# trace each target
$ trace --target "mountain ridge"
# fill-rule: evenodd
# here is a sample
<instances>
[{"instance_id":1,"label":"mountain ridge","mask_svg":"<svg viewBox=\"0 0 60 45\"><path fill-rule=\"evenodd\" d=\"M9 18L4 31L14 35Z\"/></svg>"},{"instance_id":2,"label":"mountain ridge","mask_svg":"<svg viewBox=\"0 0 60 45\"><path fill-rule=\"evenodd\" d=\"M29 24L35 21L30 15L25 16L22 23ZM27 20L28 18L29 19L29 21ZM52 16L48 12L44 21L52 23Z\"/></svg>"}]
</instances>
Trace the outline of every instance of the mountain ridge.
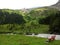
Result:
<instances>
[{"instance_id":1,"label":"mountain ridge","mask_svg":"<svg viewBox=\"0 0 60 45\"><path fill-rule=\"evenodd\" d=\"M51 8L55 8L59 10L60 10L60 0L55 4L47 7Z\"/></svg>"}]
</instances>

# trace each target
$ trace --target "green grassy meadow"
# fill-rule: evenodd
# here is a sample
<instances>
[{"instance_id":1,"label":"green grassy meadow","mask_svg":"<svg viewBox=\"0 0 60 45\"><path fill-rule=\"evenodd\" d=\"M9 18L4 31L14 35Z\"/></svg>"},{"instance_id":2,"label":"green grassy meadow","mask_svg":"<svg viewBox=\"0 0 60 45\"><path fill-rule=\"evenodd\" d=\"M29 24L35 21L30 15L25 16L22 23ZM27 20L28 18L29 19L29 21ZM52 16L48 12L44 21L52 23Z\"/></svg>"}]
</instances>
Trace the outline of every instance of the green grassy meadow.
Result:
<instances>
[{"instance_id":1,"label":"green grassy meadow","mask_svg":"<svg viewBox=\"0 0 60 45\"><path fill-rule=\"evenodd\" d=\"M22 35L7 35L3 34L5 35L1 34L0 35L0 45L60 45L60 40L55 40L54 42L46 43L45 44L46 39L44 38L42 38L38 37L40 38L36 37L30 37Z\"/></svg>"}]
</instances>

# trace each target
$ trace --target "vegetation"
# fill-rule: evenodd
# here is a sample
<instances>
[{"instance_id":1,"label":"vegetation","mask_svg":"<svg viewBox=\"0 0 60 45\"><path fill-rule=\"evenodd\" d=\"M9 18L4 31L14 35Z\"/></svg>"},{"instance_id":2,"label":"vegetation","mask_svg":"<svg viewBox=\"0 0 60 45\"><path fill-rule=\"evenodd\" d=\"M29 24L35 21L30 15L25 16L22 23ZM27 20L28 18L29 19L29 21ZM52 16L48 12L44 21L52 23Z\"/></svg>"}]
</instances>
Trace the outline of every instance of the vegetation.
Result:
<instances>
[{"instance_id":1,"label":"vegetation","mask_svg":"<svg viewBox=\"0 0 60 45\"><path fill-rule=\"evenodd\" d=\"M8 10L0 10L0 24L15 24L13 23L21 24L25 22L25 20L24 20L22 15L18 13L12 12L8 12L11 10L6 11ZM16 10L16 12L17 12L17 11Z\"/></svg>"},{"instance_id":2,"label":"vegetation","mask_svg":"<svg viewBox=\"0 0 60 45\"><path fill-rule=\"evenodd\" d=\"M59 45L60 44L60 40L58 40L48 43L44 42L47 40L43 38L31 37L29 37L21 35L0 35L0 45Z\"/></svg>"},{"instance_id":3,"label":"vegetation","mask_svg":"<svg viewBox=\"0 0 60 45\"><path fill-rule=\"evenodd\" d=\"M7 33L5 32L15 33L26 34L30 34L35 33L36 34L41 33L45 33L49 32L54 33L54 32L59 33L60 33L60 25L59 27L60 23L60 11L56 9L48 8L37 8L39 9L35 9L27 10L28 9L24 10L16 10L4 9L0 9L0 33L5 33L3 32ZM56 31L57 31L58 32L56 32Z\"/></svg>"},{"instance_id":4,"label":"vegetation","mask_svg":"<svg viewBox=\"0 0 60 45\"><path fill-rule=\"evenodd\" d=\"M33 17L31 13L33 13L33 14L34 16L35 12L34 13L32 11L34 10L32 10L28 13L21 10L20 11L18 10L14 10L4 9L0 9L0 18L1 16L0 21L0 33L15 33L26 34L30 33L28 34L37 33L35 34L41 33L45 33L48 29L49 26L47 25L39 24L38 22L39 18L38 20L39 17L35 16L37 17ZM40 12L36 11L38 12L36 14ZM39 15L40 15L41 14L39 14Z\"/></svg>"},{"instance_id":5,"label":"vegetation","mask_svg":"<svg viewBox=\"0 0 60 45\"><path fill-rule=\"evenodd\" d=\"M59 10L56 14L51 16L51 20L50 27L49 31L51 31L51 33L55 33L54 32L58 34L60 34L60 12Z\"/></svg>"},{"instance_id":6,"label":"vegetation","mask_svg":"<svg viewBox=\"0 0 60 45\"><path fill-rule=\"evenodd\" d=\"M0 45L59 45L60 44L60 40L56 40L52 42L48 43L44 42L47 40L43 38L31 37L25 36L23 35L29 34L36 33L34 34L45 33L55 33L60 34L60 11L56 9L46 8L38 8L38 9L24 10L16 10L4 9L0 9Z\"/></svg>"}]
</instances>

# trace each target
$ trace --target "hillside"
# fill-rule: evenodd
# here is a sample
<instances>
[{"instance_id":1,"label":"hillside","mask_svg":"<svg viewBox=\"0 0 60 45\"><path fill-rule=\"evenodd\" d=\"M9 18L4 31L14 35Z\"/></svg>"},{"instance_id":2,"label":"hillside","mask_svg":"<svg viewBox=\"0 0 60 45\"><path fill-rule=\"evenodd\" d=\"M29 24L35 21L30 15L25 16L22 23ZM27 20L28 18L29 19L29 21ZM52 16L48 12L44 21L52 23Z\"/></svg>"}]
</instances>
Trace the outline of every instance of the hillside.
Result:
<instances>
[{"instance_id":1,"label":"hillside","mask_svg":"<svg viewBox=\"0 0 60 45\"><path fill-rule=\"evenodd\" d=\"M49 7L35 8L30 10L30 9L23 9L23 10L0 9L0 33L5 33L5 32L19 33L19 34L32 34L32 33L38 34L38 33L48 33L48 31L52 30L52 27L54 27L55 24L57 23L57 24L59 24L59 20L58 19L59 19L60 17L55 19L56 15L59 15L60 13L59 13L60 11L54 8L48 8ZM56 20L57 22L55 23ZM52 25L52 27L50 27ZM54 20L52 21L52 20ZM58 26L59 27L59 25ZM57 33L59 33L57 32ZM53 19L54 18L54 19ZM58 21L57 20L58 20ZM54 22L53 21L54 21ZM55 28L54 29L55 29ZM59 30L59 29L58 29ZM55 30L54 31L55 31ZM60 31L59 32L60 32Z\"/></svg>"},{"instance_id":2,"label":"hillside","mask_svg":"<svg viewBox=\"0 0 60 45\"><path fill-rule=\"evenodd\" d=\"M59 10L60 10L60 0L57 2L57 3L51 6L47 6L50 8L55 8Z\"/></svg>"}]
</instances>

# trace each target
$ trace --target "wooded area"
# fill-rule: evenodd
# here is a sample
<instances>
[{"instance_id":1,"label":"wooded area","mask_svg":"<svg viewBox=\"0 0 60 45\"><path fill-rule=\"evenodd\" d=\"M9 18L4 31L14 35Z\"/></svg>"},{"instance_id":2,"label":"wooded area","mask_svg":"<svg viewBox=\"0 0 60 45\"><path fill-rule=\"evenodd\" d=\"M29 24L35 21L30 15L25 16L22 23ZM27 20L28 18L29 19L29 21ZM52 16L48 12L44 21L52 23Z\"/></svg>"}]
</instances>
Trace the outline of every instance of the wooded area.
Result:
<instances>
[{"instance_id":1,"label":"wooded area","mask_svg":"<svg viewBox=\"0 0 60 45\"><path fill-rule=\"evenodd\" d=\"M18 10L4 9L0 9L0 33L7 32L17 33L22 34L29 34L36 33L34 34L43 33L52 33L57 32L55 33L60 34L60 11L56 9L50 8L36 8L38 9L33 9L29 10L25 9L27 10Z\"/></svg>"}]
</instances>

